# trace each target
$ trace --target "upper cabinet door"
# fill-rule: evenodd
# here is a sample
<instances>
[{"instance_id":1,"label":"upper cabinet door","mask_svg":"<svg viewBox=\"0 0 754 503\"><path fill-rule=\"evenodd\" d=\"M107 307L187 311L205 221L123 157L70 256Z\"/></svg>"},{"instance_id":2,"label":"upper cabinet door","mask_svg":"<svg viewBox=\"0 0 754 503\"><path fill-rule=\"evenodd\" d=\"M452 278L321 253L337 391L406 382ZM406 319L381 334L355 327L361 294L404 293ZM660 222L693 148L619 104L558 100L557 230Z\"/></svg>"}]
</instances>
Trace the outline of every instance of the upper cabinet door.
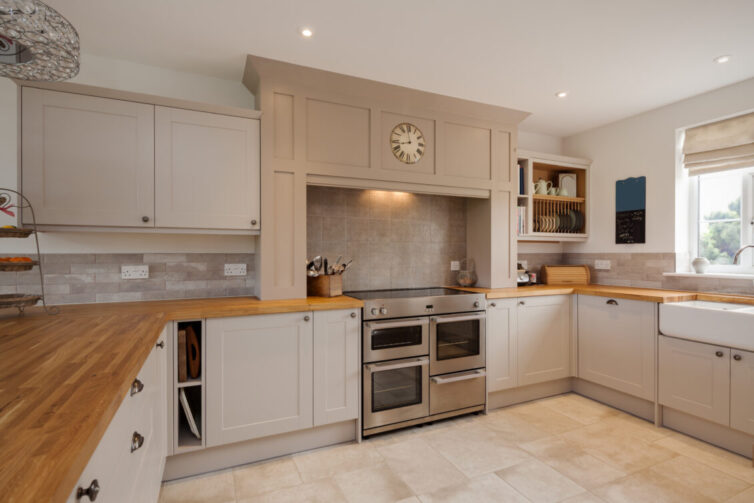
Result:
<instances>
[{"instance_id":1,"label":"upper cabinet door","mask_svg":"<svg viewBox=\"0 0 754 503\"><path fill-rule=\"evenodd\" d=\"M207 229L255 230L260 228L259 189L260 179L259 120L227 116L158 106L155 111L155 143L156 223L157 227Z\"/></svg>"},{"instance_id":2,"label":"upper cabinet door","mask_svg":"<svg viewBox=\"0 0 754 503\"><path fill-rule=\"evenodd\" d=\"M154 109L152 105L36 89L24 87L22 93L22 190L34 207L38 224L57 225L147 227L154 227ZM24 215L24 222L31 223L31 213L27 211Z\"/></svg>"}]
</instances>

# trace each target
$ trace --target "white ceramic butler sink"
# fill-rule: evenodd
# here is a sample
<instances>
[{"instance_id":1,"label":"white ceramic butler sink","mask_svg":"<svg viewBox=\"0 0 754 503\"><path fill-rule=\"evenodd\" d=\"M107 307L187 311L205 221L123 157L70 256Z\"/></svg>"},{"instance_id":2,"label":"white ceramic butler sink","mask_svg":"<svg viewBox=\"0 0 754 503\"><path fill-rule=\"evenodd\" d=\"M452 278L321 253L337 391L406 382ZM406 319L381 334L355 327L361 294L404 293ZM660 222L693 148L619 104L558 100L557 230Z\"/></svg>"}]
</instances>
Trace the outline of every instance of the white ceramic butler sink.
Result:
<instances>
[{"instance_id":1,"label":"white ceramic butler sink","mask_svg":"<svg viewBox=\"0 0 754 503\"><path fill-rule=\"evenodd\" d=\"M688 301L660 305L659 320L660 332L665 335L671 336L740 349L754 351L754 307L742 304L701 301Z\"/></svg>"}]
</instances>

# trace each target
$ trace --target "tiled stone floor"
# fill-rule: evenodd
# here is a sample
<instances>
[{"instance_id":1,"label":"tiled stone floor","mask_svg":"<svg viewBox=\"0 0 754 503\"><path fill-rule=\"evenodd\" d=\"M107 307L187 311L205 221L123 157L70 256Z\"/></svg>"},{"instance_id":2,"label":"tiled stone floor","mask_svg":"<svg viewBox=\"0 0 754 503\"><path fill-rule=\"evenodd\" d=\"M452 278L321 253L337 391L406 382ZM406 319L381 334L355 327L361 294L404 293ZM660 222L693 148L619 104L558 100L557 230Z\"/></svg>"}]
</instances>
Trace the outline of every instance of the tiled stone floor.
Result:
<instances>
[{"instance_id":1,"label":"tiled stone floor","mask_svg":"<svg viewBox=\"0 0 754 503\"><path fill-rule=\"evenodd\" d=\"M334 446L169 483L162 488L160 503L191 502L225 503L232 502L401 502L405 503L454 502L482 503L487 502L630 502L707 502L754 503L754 471L749 460L672 431L656 428L649 423L573 393L492 411L488 415L470 416L378 436L363 442Z\"/></svg>"}]
</instances>

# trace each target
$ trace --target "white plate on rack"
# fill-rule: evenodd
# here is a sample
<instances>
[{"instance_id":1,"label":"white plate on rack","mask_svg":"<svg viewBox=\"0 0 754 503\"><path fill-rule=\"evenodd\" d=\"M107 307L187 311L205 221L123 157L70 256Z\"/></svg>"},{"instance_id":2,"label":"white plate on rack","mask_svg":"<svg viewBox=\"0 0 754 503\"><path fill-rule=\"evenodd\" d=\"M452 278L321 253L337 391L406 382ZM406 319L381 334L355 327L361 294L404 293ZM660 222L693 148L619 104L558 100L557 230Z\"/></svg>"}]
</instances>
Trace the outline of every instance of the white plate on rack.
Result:
<instances>
[{"instance_id":1,"label":"white plate on rack","mask_svg":"<svg viewBox=\"0 0 754 503\"><path fill-rule=\"evenodd\" d=\"M564 189L567 193L567 197L577 197L577 175L573 173L562 173L558 175L558 186L562 192Z\"/></svg>"}]
</instances>

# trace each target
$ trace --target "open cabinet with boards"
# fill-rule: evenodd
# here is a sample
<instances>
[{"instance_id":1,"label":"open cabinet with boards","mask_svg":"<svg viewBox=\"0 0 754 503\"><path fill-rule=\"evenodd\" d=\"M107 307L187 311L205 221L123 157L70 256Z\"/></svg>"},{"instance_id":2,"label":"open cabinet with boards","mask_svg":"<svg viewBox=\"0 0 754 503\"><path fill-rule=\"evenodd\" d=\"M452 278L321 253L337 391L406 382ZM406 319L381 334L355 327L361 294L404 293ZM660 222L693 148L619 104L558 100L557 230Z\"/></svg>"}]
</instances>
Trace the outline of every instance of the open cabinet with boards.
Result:
<instances>
[{"instance_id":1,"label":"open cabinet with boards","mask_svg":"<svg viewBox=\"0 0 754 503\"><path fill-rule=\"evenodd\" d=\"M174 384L173 408L174 428L173 442L175 454L203 448L205 444L204 436L205 396L204 359L205 337L204 322L200 320L174 322L173 366L174 370L172 380Z\"/></svg>"}]
</instances>

